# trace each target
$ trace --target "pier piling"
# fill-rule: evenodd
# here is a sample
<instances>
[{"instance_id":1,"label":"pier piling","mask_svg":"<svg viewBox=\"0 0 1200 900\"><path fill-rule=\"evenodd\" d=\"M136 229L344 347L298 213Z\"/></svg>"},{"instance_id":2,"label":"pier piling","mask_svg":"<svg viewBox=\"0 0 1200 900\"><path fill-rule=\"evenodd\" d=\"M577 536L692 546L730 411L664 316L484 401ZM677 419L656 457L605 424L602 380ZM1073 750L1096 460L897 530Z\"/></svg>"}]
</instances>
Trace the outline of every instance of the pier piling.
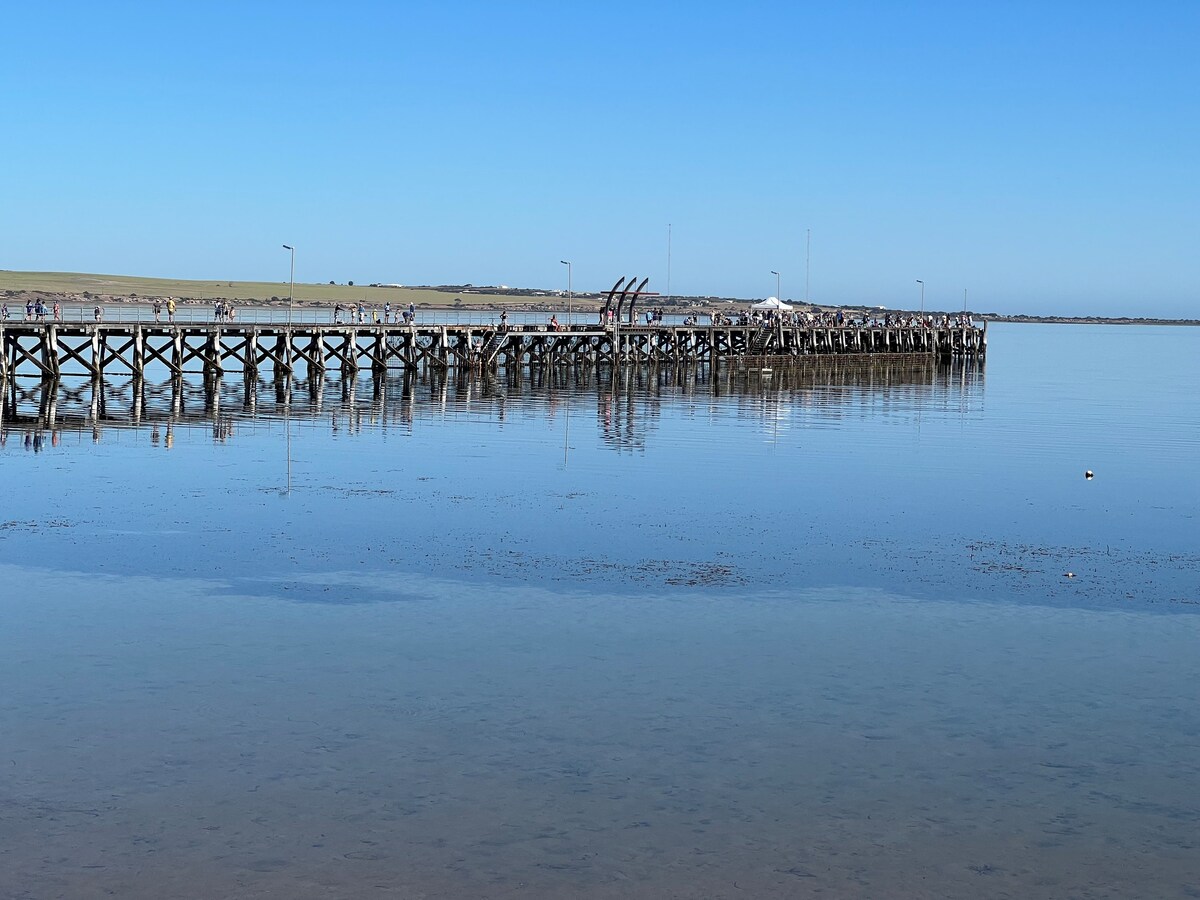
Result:
<instances>
[{"instance_id":1,"label":"pier piling","mask_svg":"<svg viewBox=\"0 0 1200 900\"><path fill-rule=\"evenodd\" d=\"M113 372L142 377L149 365L162 365L174 378L193 370L215 378L233 366L252 377L269 362L277 379L291 376L300 365L311 373L333 368L351 376L364 367L379 375L395 368L413 372L473 368L488 370L705 363L715 368L752 357L797 361L816 356L915 354L945 359L983 359L986 353L986 327L864 326L718 325L575 326L556 330L542 324L493 327L470 325L321 325L159 324L0 322L0 379L26 375L55 379L69 370L99 378Z\"/></svg>"}]
</instances>

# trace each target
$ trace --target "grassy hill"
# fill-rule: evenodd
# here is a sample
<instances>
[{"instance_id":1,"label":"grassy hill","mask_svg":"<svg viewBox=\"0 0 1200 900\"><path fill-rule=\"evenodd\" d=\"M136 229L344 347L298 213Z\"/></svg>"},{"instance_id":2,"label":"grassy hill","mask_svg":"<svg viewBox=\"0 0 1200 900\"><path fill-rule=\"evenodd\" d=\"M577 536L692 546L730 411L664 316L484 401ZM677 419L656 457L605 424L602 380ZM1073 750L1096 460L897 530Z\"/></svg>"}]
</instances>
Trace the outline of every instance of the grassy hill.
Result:
<instances>
[{"instance_id":1,"label":"grassy hill","mask_svg":"<svg viewBox=\"0 0 1200 900\"><path fill-rule=\"evenodd\" d=\"M94 299L115 302L137 298L171 297L205 303L221 298L244 304L267 305L287 302L288 282L198 281L129 276L55 272L25 272L0 270L0 294L10 302L23 303L26 295L56 298L68 302L87 302ZM294 296L296 306L359 302L376 307L390 301L394 307L406 307L410 302L419 307L565 310L567 297L551 292L528 289L489 288L467 285L400 287L296 283ZM1002 315L975 311L975 316L995 321L1042 323L1071 323L1200 325L1200 320L1118 317ZM753 301L708 297L676 297L669 304L677 307L709 309L719 303L745 304ZM604 300L600 294L575 293L575 310L596 309ZM845 309L874 311L877 307L849 305Z\"/></svg>"},{"instance_id":2,"label":"grassy hill","mask_svg":"<svg viewBox=\"0 0 1200 900\"><path fill-rule=\"evenodd\" d=\"M51 295L67 300L172 297L202 301L221 299L257 304L286 303L289 289L288 282L203 281L61 272L24 272L0 270L0 292L15 297L25 293ZM294 290L294 301L301 306L310 303L362 302L375 306L388 302L401 306L455 306L458 299L463 307L518 305L541 302L559 308L566 300L555 296L529 296L529 292L493 293L486 288L460 287L377 287L356 285L296 283Z\"/></svg>"}]
</instances>

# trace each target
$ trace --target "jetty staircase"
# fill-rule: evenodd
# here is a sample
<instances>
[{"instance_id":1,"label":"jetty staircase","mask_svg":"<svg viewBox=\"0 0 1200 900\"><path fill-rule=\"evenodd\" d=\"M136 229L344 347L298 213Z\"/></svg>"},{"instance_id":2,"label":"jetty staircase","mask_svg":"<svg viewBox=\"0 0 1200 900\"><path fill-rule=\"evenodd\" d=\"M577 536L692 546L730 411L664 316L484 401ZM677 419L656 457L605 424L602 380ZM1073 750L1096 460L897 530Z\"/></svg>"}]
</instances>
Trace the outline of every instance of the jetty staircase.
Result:
<instances>
[{"instance_id":1,"label":"jetty staircase","mask_svg":"<svg viewBox=\"0 0 1200 900\"><path fill-rule=\"evenodd\" d=\"M762 323L758 329L751 337L749 348L749 352L753 355L762 355L766 350L770 342L773 330L770 324L766 323Z\"/></svg>"},{"instance_id":2,"label":"jetty staircase","mask_svg":"<svg viewBox=\"0 0 1200 900\"><path fill-rule=\"evenodd\" d=\"M496 358L505 343L507 335L506 331L496 331L487 338L480 351L480 358L484 366L490 368L494 366L496 362Z\"/></svg>"}]
</instances>

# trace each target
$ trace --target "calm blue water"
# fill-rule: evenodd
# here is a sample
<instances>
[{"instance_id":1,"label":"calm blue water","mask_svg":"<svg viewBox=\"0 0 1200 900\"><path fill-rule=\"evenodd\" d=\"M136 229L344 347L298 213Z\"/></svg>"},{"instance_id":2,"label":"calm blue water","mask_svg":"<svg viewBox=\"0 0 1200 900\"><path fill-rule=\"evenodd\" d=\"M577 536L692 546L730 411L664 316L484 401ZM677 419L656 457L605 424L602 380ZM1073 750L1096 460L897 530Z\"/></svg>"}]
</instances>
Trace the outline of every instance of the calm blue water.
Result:
<instances>
[{"instance_id":1,"label":"calm blue water","mask_svg":"<svg viewBox=\"0 0 1200 900\"><path fill-rule=\"evenodd\" d=\"M987 367L823 366L811 371L503 380L295 382L289 398L226 379L215 397L151 382L135 408L131 382L64 384L54 395L55 426L37 423L49 400L32 381L9 386L0 427L0 614L0 763L0 861L11 896L252 897L1194 896L1200 877L1200 716L1194 702L1200 631L1200 482L1193 470L1200 446L1200 331L1178 328L992 326Z\"/></svg>"}]
</instances>

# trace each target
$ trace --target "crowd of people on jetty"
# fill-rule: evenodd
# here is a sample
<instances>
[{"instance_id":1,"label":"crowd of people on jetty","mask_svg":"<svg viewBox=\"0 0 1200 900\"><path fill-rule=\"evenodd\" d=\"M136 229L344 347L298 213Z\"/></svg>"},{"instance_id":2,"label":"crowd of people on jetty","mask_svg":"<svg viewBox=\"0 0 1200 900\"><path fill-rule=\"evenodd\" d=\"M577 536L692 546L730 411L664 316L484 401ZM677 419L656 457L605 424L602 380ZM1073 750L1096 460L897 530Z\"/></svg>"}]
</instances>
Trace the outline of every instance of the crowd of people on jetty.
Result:
<instances>
[{"instance_id":1,"label":"crowd of people on jetty","mask_svg":"<svg viewBox=\"0 0 1200 900\"><path fill-rule=\"evenodd\" d=\"M174 298L168 298L165 305L169 323L174 323L176 315L177 307L176 302ZM161 299L155 299L152 306L155 323L161 322L161 316L163 311L164 305Z\"/></svg>"},{"instance_id":2,"label":"crowd of people on jetty","mask_svg":"<svg viewBox=\"0 0 1200 900\"><path fill-rule=\"evenodd\" d=\"M859 327L919 327L934 328L971 327L972 319L968 312L935 314L880 311L809 310L750 310L727 313L718 309L705 314L691 313L684 318L683 325L689 327L708 326ZM363 302L345 304L338 302L332 310L332 323L336 325L415 325L417 316L415 304L410 303L405 308L386 303L379 307L368 307ZM39 298L25 301L24 322L64 322L62 303L55 300L51 306ZM161 323L164 310L169 324L176 323L177 303L175 298L156 298L151 303L154 323ZM237 308L229 300L216 300L213 305L213 322L235 322L237 315ZM665 324L667 313L663 308L651 308L639 314L637 324L647 327ZM611 308L599 311L599 326L610 329L617 326L616 311ZM508 310L502 310L499 315L500 331L508 331ZM11 317L8 302L0 304L0 321L8 321ZM552 314L547 324L550 331L562 330L556 314ZM98 323L104 320L104 307L95 306L92 319Z\"/></svg>"},{"instance_id":3,"label":"crowd of people on jetty","mask_svg":"<svg viewBox=\"0 0 1200 900\"><path fill-rule=\"evenodd\" d=\"M398 308L394 311L391 303L387 302L380 308L372 307L368 309L363 303L344 305L340 302L335 305L333 313L333 324L396 324L413 325L416 320L416 306L410 302L405 310ZM343 316L347 317L347 321L343 323Z\"/></svg>"},{"instance_id":4,"label":"crowd of people on jetty","mask_svg":"<svg viewBox=\"0 0 1200 900\"><path fill-rule=\"evenodd\" d=\"M970 314L964 312L953 315L944 312L940 315L885 312L883 316L867 311L856 315L840 310L814 312L770 310L753 310L730 316L717 311L708 314L709 324L716 326L738 326L830 327L855 327L859 328L882 327L919 327L934 328L969 327L972 323ZM699 317L694 314L684 319L684 324L694 326L700 325Z\"/></svg>"},{"instance_id":5,"label":"crowd of people on jetty","mask_svg":"<svg viewBox=\"0 0 1200 900\"><path fill-rule=\"evenodd\" d=\"M49 321L64 322L63 309L60 301L56 300L50 306L40 299L28 299L25 304L24 321L42 323ZM165 308L170 323L174 323L177 309L176 299L168 297L164 304L162 299L157 298L151 303L155 323L160 322L162 314ZM233 320L234 310L231 304L225 304L218 302L214 309L214 315L217 320ZM0 321L8 321L12 316L8 303L4 301L0 306ZM103 322L104 308L98 305L93 308L93 322Z\"/></svg>"},{"instance_id":6,"label":"crowd of people on jetty","mask_svg":"<svg viewBox=\"0 0 1200 900\"><path fill-rule=\"evenodd\" d=\"M26 299L24 321L45 323L49 315L53 316L53 321L58 322L63 321L61 303L56 300L51 307L47 306L43 300ZM0 307L0 320L6 321L10 319L11 313L8 305L5 301Z\"/></svg>"}]
</instances>

